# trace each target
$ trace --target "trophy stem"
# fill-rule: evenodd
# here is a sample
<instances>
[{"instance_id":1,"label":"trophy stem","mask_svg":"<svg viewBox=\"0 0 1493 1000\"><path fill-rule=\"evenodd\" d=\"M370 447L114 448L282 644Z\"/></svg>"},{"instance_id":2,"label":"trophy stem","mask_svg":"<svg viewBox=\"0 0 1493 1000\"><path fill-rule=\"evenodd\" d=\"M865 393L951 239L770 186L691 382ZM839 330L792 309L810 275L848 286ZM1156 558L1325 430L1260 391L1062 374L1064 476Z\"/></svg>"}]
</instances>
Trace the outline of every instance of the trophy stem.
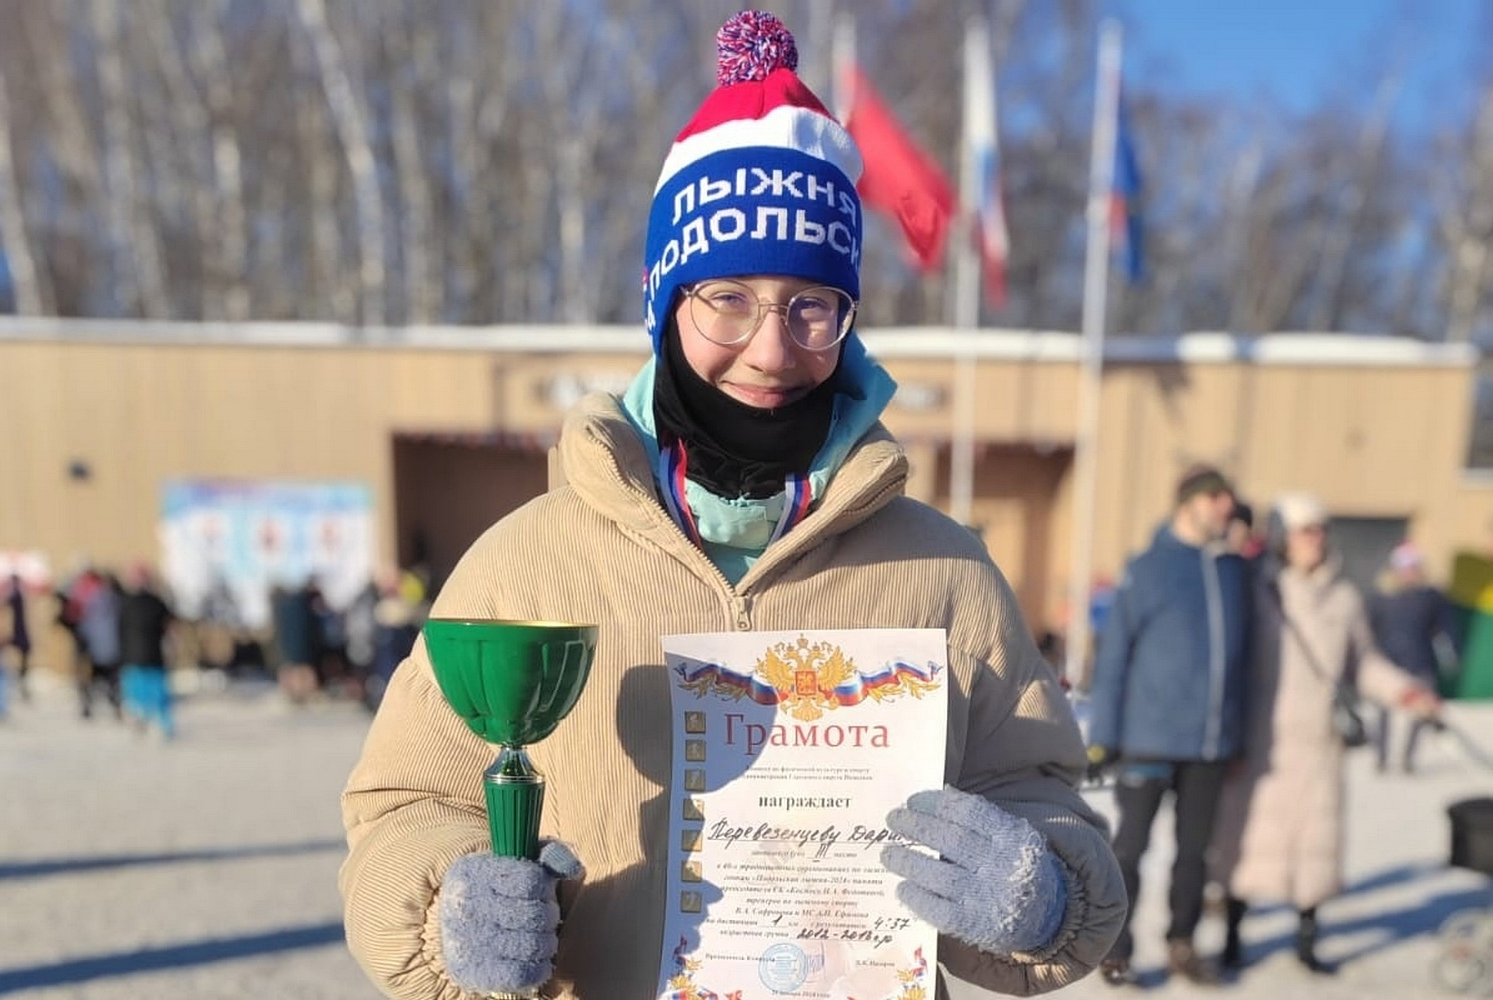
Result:
<instances>
[{"instance_id":1,"label":"trophy stem","mask_svg":"<svg viewBox=\"0 0 1493 1000\"><path fill-rule=\"evenodd\" d=\"M494 762L483 774L492 852L497 855L537 860L539 849L539 826L546 780L536 769L522 746L503 746ZM488 1000L534 1000L541 995L536 988L520 992L499 991L488 994Z\"/></svg>"},{"instance_id":2,"label":"trophy stem","mask_svg":"<svg viewBox=\"0 0 1493 1000\"><path fill-rule=\"evenodd\" d=\"M492 851L495 855L537 860L539 851L539 828L545 789L545 779L534 766L522 746L504 746L494 762L483 774Z\"/></svg>"}]
</instances>

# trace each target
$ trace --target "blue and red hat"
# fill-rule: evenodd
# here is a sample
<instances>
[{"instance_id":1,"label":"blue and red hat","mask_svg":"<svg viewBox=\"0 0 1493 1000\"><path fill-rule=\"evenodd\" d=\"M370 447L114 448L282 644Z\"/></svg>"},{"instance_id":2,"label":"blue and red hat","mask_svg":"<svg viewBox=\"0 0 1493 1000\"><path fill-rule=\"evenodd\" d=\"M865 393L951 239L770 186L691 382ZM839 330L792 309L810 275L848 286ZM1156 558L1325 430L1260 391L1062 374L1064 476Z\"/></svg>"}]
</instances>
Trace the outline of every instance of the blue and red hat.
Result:
<instances>
[{"instance_id":1,"label":"blue and red hat","mask_svg":"<svg viewBox=\"0 0 1493 1000\"><path fill-rule=\"evenodd\" d=\"M793 36L775 16L761 11L743 11L731 17L718 32L718 85L677 137L665 161L651 203L645 253L645 322L657 353L678 287L711 278L766 274L792 276L839 288L858 300L862 229L861 203L855 187L863 163L851 136L795 73L798 58Z\"/></svg>"}]
</instances>

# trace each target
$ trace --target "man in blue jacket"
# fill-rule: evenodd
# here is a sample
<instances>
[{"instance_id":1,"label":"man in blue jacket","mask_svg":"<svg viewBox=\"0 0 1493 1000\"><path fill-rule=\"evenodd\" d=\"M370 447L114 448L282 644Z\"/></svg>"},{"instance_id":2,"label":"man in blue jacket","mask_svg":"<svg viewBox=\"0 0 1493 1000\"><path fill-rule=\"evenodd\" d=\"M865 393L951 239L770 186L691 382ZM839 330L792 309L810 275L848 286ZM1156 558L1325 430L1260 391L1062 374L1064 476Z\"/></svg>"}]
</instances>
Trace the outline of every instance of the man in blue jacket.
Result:
<instances>
[{"instance_id":1,"label":"man in blue jacket","mask_svg":"<svg viewBox=\"0 0 1493 1000\"><path fill-rule=\"evenodd\" d=\"M1139 868L1159 806L1167 793L1173 794L1177 845L1170 892L1171 923L1167 933L1168 970L1200 985L1218 982L1217 969L1197 954L1192 938L1201 916L1206 871L1205 860L1226 768L1242 749L1243 700L1251 605L1247 563L1222 544L1235 505L1235 490L1219 470L1199 465L1189 470L1178 483L1174 515L1157 532L1149 548L1130 559L1099 639L1091 692L1090 758L1096 769L1117 765L1116 803L1119 815L1113 846L1121 867L1133 911L1140 892ZM1137 982L1130 965L1133 943L1128 919L1124 930L1100 971L1113 986Z\"/></svg>"}]
</instances>

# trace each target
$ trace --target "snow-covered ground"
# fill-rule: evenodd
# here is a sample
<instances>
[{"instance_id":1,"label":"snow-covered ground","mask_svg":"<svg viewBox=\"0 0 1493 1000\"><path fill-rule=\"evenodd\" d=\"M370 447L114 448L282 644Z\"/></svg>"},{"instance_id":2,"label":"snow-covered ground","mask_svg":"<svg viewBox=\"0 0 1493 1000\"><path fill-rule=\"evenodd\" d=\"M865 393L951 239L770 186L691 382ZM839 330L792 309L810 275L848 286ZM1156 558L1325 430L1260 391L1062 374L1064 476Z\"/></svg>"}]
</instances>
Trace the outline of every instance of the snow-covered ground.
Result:
<instances>
[{"instance_id":1,"label":"snow-covered ground","mask_svg":"<svg viewBox=\"0 0 1493 1000\"><path fill-rule=\"evenodd\" d=\"M242 688L182 700L177 709L178 738L169 745L138 735L109 717L79 720L73 693L57 684L39 683L31 704L12 704L0 733L0 995L53 1000L246 1000L372 1000L378 996L344 948L336 872L344 852L337 794L360 748L369 718L358 706L341 704L293 710L270 687Z\"/></svg>"},{"instance_id":2,"label":"snow-covered ground","mask_svg":"<svg viewBox=\"0 0 1493 1000\"><path fill-rule=\"evenodd\" d=\"M1376 774L1370 748L1350 753L1347 843L1348 892L1320 907L1323 936L1318 953L1326 960L1342 963L1337 977L1310 976L1294 959L1295 913L1283 906L1263 907L1243 925L1248 964L1236 981L1212 990L1165 977L1164 936L1168 921L1166 896L1173 853L1171 818L1165 806L1153 830L1152 845L1143 862L1141 898L1135 920L1136 960L1145 990L1111 987L1094 975L1056 994L1074 1000L1094 998L1226 996L1252 1000L1352 1000L1359 998L1434 1000L1462 995L1439 987L1432 968L1441 952L1438 933L1449 915L1475 908L1493 922L1493 877L1449 867L1450 824L1445 807L1464 798L1493 796L1493 772L1479 765L1447 735L1422 735L1415 774ZM1493 757L1493 702L1449 704L1447 718ZM1222 915L1208 915L1199 931L1198 943L1204 954L1216 954L1223 941ZM1088 795L1112 821L1115 815L1111 793L1101 790ZM959 989L953 1000L976 1000L989 994Z\"/></svg>"},{"instance_id":3,"label":"snow-covered ground","mask_svg":"<svg viewBox=\"0 0 1493 1000\"><path fill-rule=\"evenodd\" d=\"M240 686L184 699L178 708L179 739L169 745L143 738L108 718L80 721L71 691L42 677L31 704L14 704L0 728L0 996L46 1000L342 1000L372 1000L377 996L344 948L335 878L344 850L336 797L365 735L368 718L357 706L334 704L291 709L271 689ZM1469 908L1493 909L1493 878L1448 867L1449 802L1493 793L1493 772L1481 770L1445 736L1424 744L1419 774L1376 776L1367 751L1352 755L1348 894L1324 906L1324 957L1345 963L1335 980L1314 979L1298 969L1289 949L1295 917L1283 908L1261 911L1245 928L1252 965L1236 983L1210 992L1167 981L1160 973L1171 824L1165 811L1158 823L1136 922L1138 961L1157 998L1223 993L1243 998L1434 998L1446 996L1432 977L1439 928L1450 913ZM1493 753L1493 703L1451 706L1452 718ZM1092 977L1058 994L1076 999L1126 996ZM1219 920L1207 918L1199 942L1211 951L1221 940ZM1108 792L1093 792L1093 801L1112 814ZM986 994L960 990L954 1000L973 1000Z\"/></svg>"}]
</instances>

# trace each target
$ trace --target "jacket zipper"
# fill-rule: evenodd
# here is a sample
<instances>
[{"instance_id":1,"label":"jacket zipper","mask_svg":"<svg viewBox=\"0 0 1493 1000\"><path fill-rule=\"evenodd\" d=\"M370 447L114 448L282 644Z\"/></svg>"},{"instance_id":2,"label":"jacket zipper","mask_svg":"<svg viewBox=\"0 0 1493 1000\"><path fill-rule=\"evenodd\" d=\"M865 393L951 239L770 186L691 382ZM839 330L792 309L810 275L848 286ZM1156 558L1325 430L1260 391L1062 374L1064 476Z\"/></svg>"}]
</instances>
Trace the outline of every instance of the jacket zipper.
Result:
<instances>
[{"instance_id":1,"label":"jacket zipper","mask_svg":"<svg viewBox=\"0 0 1493 1000\"><path fill-rule=\"evenodd\" d=\"M1204 760L1216 760L1219 754L1224 672L1224 620L1217 557L1205 546L1199 554L1202 560L1209 629L1210 709L1206 725L1203 749Z\"/></svg>"}]
</instances>

